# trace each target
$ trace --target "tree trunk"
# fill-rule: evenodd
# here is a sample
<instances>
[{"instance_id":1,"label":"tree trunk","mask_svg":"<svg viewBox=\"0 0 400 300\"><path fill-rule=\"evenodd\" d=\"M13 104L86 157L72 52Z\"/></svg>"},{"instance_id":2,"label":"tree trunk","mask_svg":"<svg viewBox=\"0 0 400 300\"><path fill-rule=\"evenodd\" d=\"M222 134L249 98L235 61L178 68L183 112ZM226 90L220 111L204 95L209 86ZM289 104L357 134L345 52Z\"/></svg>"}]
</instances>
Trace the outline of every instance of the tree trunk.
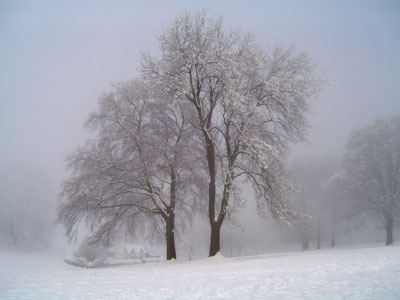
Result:
<instances>
[{"instance_id":1,"label":"tree trunk","mask_svg":"<svg viewBox=\"0 0 400 300\"><path fill-rule=\"evenodd\" d=\"M318 217L317 228L317 249L320 249L321 247L321 224L320 217Z\"/></svg>"},{"instance_id":2,"label":"tree trunk","mask_svg":"<svg viewBox=\"0 0 400 300\"><path fill-rule=\"evenodd\" d=\"M393 217L391 213L387 213L385 214L386 230L386 246L389 245L393 244Z\"/></svg>"},{"instance_id":3,"label":"tree trunk","mask_svg":"<svg viewBox=\"0 0 400 300\"><path fill-rule=\"evenodd\" d=\"M166 225L166 235L167 253L166 258L167 260L176 259L175 239L174 236L175 222L174 224L175 214L176 192L177 188L176 184L176 173L174 168L171 168L170 179L171 177L170 194L170 205L167 209L167 212L165 217Z\"/></svg>"},{"instance_id":4,"label":"tree trunk","mask_svg":"<svg viewBox=\"0 0 400 300\"><path fill-rule=\"evenodd\" d=\"M171 213L168 217L168 219L166 225L166 258L167 260L176 259L175 239L174 238L174 213Z\"/></svg>"},{"instance_id":5,"label":"tree trunk","mask_svg":"<svg viewBox=\"0 0 400 300\"><path fill-rule=\"evenodd\" d=\"M331 223L331 241L330 245L332 249L333 248L336 246L336 227L337 219L336 221L337 215L337 204L335 203L332 208L332 211L330 215Z\"/></svg>"},{"instance_id":6,"label":"tree trunk","mask_svg":"<svg viewBox=\"0 0 400 300\"><path fill-rule=\"evenodd\" d=\"M8 231L10 232L12 239L13 245L17 245L22 234L22 217L15 219L10 219L9 222L8 227Z\"/></svg>"},{"instance_id":7,"label":"tree trunk","mask_svg":"<svg viewBox=\"0 0 400 300\"><path fill-rule=\"evenodd\" d=\"M334 221L333 223L331 237L331 248L334 248L336 245L336 225Z\"/></svg>"},{"instance_id":8,"label":"tree trunk","mask_svg":"<svg viewBox=\"0 0 400 300\"><path fill-rule=\"evenodd\" d=\"M213 222L215 223L211 224L211 234L210 247L209 256L215 256L219 251L220 253L220 234L221 224L220 226L217 222Z\"/></svg>"},{"instance_id":9,"label":"tree trunk","mask_svg":"<svg viewBox=\"0 0 400 300\"><path fill-rule=\"evenodd\" d=\"M212 222L210 218L211 231L210 250L209 255L210 257L216 255L219 251L220 253L220 231L224 220L226 215L226 211L230 194L231 183L229 182L224 185L224 187L223 196L221 201L221 205L217 220L213 222ZM227 181L230 176L228 173L227 177Z\"/></svg>"},{"instance_id":10,"label":"tree trunk","mask_svg":"<svg viewBox=\"0 0 400 300\"><path fill-rule=\"evenodd\" d=\"M304 224L303 228L302 229L301 235L302 245L302 250L305 251L309 249L309 239L308 235L307 224Z\"/></svg>"},{"instance_id":11,"label":"tree trunk","mask_svg":"<svg viewBox=\"0 0 400 300\"><path fill-rule=\"evenodd\" d=\"M220 230L221 224L215 220L215 212L216 190L216 174L215 151L214 146L212 140L209 138L207 133L204 134L205 137L207 153L207 160L208 164L210 181L209 182L209 220L211 229L210 244L210 248L209 255L210 257L216 255L220 250Z\"/></svg>"}]
</instances>

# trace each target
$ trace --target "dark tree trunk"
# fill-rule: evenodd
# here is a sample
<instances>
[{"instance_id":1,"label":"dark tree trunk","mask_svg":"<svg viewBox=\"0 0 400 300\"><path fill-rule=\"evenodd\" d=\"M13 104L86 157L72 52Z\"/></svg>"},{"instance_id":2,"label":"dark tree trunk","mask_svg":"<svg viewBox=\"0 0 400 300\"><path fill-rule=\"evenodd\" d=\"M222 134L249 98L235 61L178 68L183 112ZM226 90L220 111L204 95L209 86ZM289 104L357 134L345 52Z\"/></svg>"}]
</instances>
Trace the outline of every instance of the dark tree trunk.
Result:
<instances>
[{"instance_id":1,"label":"dark tree trunk","mask_svg":"<svg viewBox=\"0 0 400 300\"><path fill-rule=\"evenodd\" d=\"M216 190L216 172L215 155L215 151L213 143L211 139L209 138L207 133L204 134L205 137L207 153L207 160L208 164L210 181L209 184L209 219L211 230L210 243L210 247L209 256L213 256L217 254L220 250L220 229L221 225L215 219L215 212Z\"/></svg>"},{"instance_id":2,"label":"dark tree trunk","mask_svg":"<svg viewBox=\"0 0 400 300\"><path fill-rule=\"evenodd\" d=\"M334 221L333 223L331 235L331 248L334 248L336 245L336 225Z\"/></svg>"},{"instance_id":3,"label":"dark tree trunk","mask_svg":"<svg viewBox=\"0 0 400 300\"><path fill-rule=\"evenodd\" d=\"M209 256L215 256L219 251L220 253L220 236L221 224L220 226L217 222L213 222L215 223L211 225L211 236L210 247Z\"/></svg>"},{"instance_id":4,"label":"dark tree trunk","mask_svg":"<svg viewBox=\"0 0 400 300\"><path fill-rule=\"evenodd\" d=\"M176 196L177 184L176 179L177 181L177 176L174 168L171 168L170 179L171 179L170 192L170 205L167 209L166 215L165 213L164 218L166 225L166 260L176 259L175 236L174 238L175 225L174 220L175 222L175 210Z\"/></svg>"},{"instance_id":5,"label":"dark tree trunk","mask_svg":"<svg viewBox=\"0 0 400 300\"><path fill-rule=\"evenodd\" d=\"M317 228L317 249L320 249L321 247L321 224L320 217L318 217Z\"/></svg>"},{"instance_id":6,"label":"dark tree trunk","mask_svg":"<svg viewBox=\"0 0 400 300\"><path fill-rule=\"evenodd\" d=\"M230 181L234 174L227 174L227 182L224 186L224 190L221 202L221 206L217 217L216 214L216 167L215 146L213 141L209 134L209 130L211 127L211 121L213 109L209 111L205 119L199 106L196 106L199 117L202 123L204 140L205 140L207 164L208 164L209 178L209 219L211 230L209 256L215 256L220 250L220 230L226 214L226 210L229 198L231 185ZM229 159L232 159L231 151L229 141L229 129L227 125L226 139L228 155ZM211 90L210 103L213 98ZM234 162L230 161L230 167Z\"/></svg>"},{"instance_id":7,"label":"dark tree trunk","mask_svg":"<svg viewBox=\"0 0 400 300\"><path fill-rule=\"evenodd\" d=\"M309 245L308 236L306 235L304 235L302 241L302 251L305 251L309 249Z\"/></svg>"},{"instance_id":8,"label":"dark tree trunk","mask_svg":"<svg viewBox=\"0 0 400 300\"><path fill-rule=\"evenodd\" d=\"M222 198L221 205L217 220L213 222L212 222L210 218L211 231L210 250L209 255L210 257L216 255L221 250L220 245L220 233L222 225L226 215L226 211L230 194L231 183L228 181L231 176L231 174L227 174L226 178L227 182L224 186L223 196Z\"/></svg>"},{"instance_id":9,"label":"dark tree trunk","mask_svg":"<svg viewBox=\"0 0 400 300\"><path fill-rule=\"evenodd\" d=\"M171 213L171 214L168 218L166 226L166 258L167 260L176 259L175 239L174 236L174 213Z\"/></svg>"},{"instance_id":10,"label":"dark tree trunk","mask_svg":"<svg viewBox=\"0 0 400 300\"><path fill-rule=\"evenodd\" d=\"M386 246L389 245L393 244L393 217L391 213L387 213L385 214L386 230Z\"/></svg>"},{"instance_id":11,"label":"dark tree trunk","mask_svg":"<svg viewBox=\"0 0 400 300\"><path fill-rule=\"evenodd\" d=\"M301 235L302 245L302 250L305 251L309 249L309 241L307 225L306 223L302 229Z\"/></svg>"},{"instance_id":12,"label":"dark tree trunk","mask_svg":"<svg viewBox=\"0 0 400 300\"><path fill-rule=\"evenodd\" d=\"M333 248L336 246L336 227L337 219L336 221L337 215L337 211L336 202L334 206L333 204L332 211L330 216L331 222L331 241L330 245L332 249Z\"/></svg>"}]
</instances>

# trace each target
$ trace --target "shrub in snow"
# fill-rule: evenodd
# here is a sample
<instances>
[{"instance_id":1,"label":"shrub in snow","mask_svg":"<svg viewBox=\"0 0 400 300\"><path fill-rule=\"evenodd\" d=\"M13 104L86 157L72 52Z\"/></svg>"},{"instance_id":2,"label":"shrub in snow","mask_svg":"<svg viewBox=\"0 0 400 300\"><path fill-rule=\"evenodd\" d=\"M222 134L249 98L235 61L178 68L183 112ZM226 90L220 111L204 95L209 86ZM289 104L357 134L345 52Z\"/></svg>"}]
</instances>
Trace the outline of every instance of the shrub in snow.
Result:
<instances>
[{"instance_id":1,"label":"shrub in snow","mask_svg":"<svg viewBox=\"0 0 400 300\"><path fill-rule=\"evenodd\" d=\"M87 241L83 241L76 252L72 255L65 258L65 262L71 265L86 268L93 268L131 264L140 264L150 262L156 262L161 260L161 256L157 255L153 255L146 251L145 247L143 245L135 244L125 244L115 245L109 248L105 247L100 244L90 243Z\"/></svg>"},{"instance_id":2,"label":"shrub in snow","mask_svg":"<svg viewBox=\"0 0 400 300\"><path fill-rule=\"evenodd\" d=\"M123 247L124 254L126 258L142 258L148 256L149 254L145 252L145 251L142 245L132 244L125 244Z\"/></svg>"},{"instance_id":3,"label":"shrub in snow","mask_svg":"<svg viewBox=\"0 0 400 300\"><path fill-rule=\"evenodd\" d=\"M143 262L145 262L149 261L149 258L154 258L158 260L160 259L160 256L149 252L144 245L138 244L121 244L112 248L114 253L114 258L121 259L129 259L127 260L137 259Z\"/></svg>"},{"instance_id":4,"label":"shrub in snow","mask_svg":"<svg viewBox=\"0 0 400 300\"><path fill-rule=\"evenodd\" d=\"M106 247L96 244L91 244L87 241L84 241L80 246L76 252L74 253L74 257L80 259L82 259L88 262L103 261L111 254Z\"/></svg>"}]
</instances>

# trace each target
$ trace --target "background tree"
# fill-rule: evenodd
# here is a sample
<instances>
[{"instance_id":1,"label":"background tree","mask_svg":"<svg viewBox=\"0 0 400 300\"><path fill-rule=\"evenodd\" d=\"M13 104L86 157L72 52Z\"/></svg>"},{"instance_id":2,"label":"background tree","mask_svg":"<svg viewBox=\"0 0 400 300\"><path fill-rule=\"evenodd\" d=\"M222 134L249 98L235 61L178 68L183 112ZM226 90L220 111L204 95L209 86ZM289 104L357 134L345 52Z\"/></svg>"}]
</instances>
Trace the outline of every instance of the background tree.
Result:
<instances>
[{"instance_id":1,"label":"background tree","mask_svg":"<svg viewBox=\"0 0 400 300\"><path fill-rule=\"evenodd\" d=\"M386 234L386 245L393 244L393 222L399 217L400 197L400 117L396 117L389 120L383 119L376 121L372 124L354 132L351 136L347 144L344 162L344 167L347 184L349 189L358 205L359 211L370 210L383 216L385 220Z\"/></svg>"},{"instance_id":2,"label":"background tree","mask_svg":"<svg viewBox=\"0 0 400 300\"><path fill-rule=\"evenodd\" d=\"M349 215L349 209L351 212L351 199L346 191L346 187L345 180L344 176L339 164L335 165L336 172L326 180L322 187L322 192L324 199L326 211L325 215L326 215L328 223L328 228L330 227L331 234L330 235L330 244L331 248L335 248L336 244L337 229L340 222L345 221L351 219Z\"/></svg>"},{"instance_id":3,"label":"background tree","mask_svg":"<svg viewBox=\"0 0 400 300\"><path fill-rule=\"evenodd\" d=\"M329 155L320 157L306 155L295 158L291 168L295 183L298 186L297 191L294 195L294 200L292 205L297 212L297 224L299 229L304 250L308 249L309 243L309 232L315 232L316 238L316 248L321 249L322 233L323 227L332 227L326 221L332 212L331 209L335 209L332 196L327 191L331 192L327 187L332 176L338 172L339 164L338 158Z\"/></svg>"},{"instance_id":4,"label":"background tree","mask_svg":"<svg viewBox=\"0 0 400 300\"><path fill-rule=\"evenodd\" d=\"M113 91L100 97L99 110L91 115L86 125L97 133L96 137L90 140L74 154L67 159L73 175L63 184L62 201L58 209L58 219L67 228L67 234L71 237L76 235L80 223L83 219L92 231L90 241L108 243L116 236L116 231L123 230L135 231L142 228L144 223L157 229L161 222L164 229L166 242L166 259L176 258L175 239L175 219L177 207L183 213L190 213L192 199L199 199L203 188L198 180L201 169L198 165L196 145L193 141L192 126L187 122L182 104L169 105L166 101L160 102L157 98L157 92L152 92L144 82L136 80L115 86Z\"/></svg>"},{"instance_id":5,"label":"background tree","mask_svg":"<svg viewBox=\"0 0 400 300\"><path fill-rule=\"evenodd\" d=\"M211 228L210 249L209 255L213 257L220 249L220 232L223 222L233 205L229 203L230 198L239 199L238 178L242 177L251 182L256 192L259 209L268 208L276 219L287 222L290 214L284 202L285 182L284 158L290 143L304 139L306 131L306 113L309 107L310 100L314 98L319 90L321 81L316 77L315 66L306 53L296 53L293 47L286 49L276 46L270 54L257 45L251 35L242 35L237 31L224 32L221 19L210 18L205 11L198 13L187 13L174 19L159 38L161 58L154 58L149 54L143 55L142 66L142 74L154 86L158 86L179 103L189 103L192 107L191 122L196 129L201 142L208 169L208 215Z\"/></svg>"}]
</instances>

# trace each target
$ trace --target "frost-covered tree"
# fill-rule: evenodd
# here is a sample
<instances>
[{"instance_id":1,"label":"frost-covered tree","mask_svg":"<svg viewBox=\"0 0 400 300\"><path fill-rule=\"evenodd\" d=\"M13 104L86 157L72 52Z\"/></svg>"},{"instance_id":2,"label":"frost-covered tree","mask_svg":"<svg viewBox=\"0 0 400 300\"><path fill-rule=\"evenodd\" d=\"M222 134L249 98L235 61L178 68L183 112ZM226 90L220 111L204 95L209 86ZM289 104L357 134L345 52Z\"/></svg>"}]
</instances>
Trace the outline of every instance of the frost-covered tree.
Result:
<instances>
[{"instance_id":1,"label":"frost-covered tree","mask_svg":"<svg viewBox=\"0 0 400 300\"><path fill-rule=\"evenodd\" d=\"M113 90L100 98L98 111L91 114L86 125L95 132L95 136L68 158L69 167L73 174L63 185L60 204L58 208L58 220L66 226L68 236L75 237L81 221L85 221L92 233L89 239L93 242L103 242L108 243L114 238L118 231L125 230L132 232L143 229L143 224L156 228L161 224L164 229L166 244L166 259L176 258L175 239L176 208L180 209L181 215L193 209L192 199L201 199L201 168L196 157L197 147L193 139L193 127L186 118L184 104L176 103L170 104L157 98L163 96L156 90L151 90L144 81L135 80L114 86Z\"/></svg>"},{"instance_id":2,"label":"frost-covered tree","mask_svg":"<svg viewBox=\"0 0 400 300\"><path fill-rule=\"evenodd\" d=\"M274 217L280 221L287 222L290 214L285 204L286 179L283 161L290 143L304 139L306 131L306 115L310 102L317 94L321 82L316 76L314 64L306 53L297 53L293 47L289 48L276 47L269 52L260 47L249 34L243 35L238 31L223 31L221 20L208 16L207 11L196 13L186 13L174 19L159 38L161 57L156 59L149 54L143 55L142 70L145 79L162 90L178 103L190 103L193 112L190 116L190 121L197 130L197 135L203 146L203 154L206 160L208 169L208 215L211 228L210 256L215 255L220 249L220 230L226 216L234 212L234 204L232 198L240 201L239 176L250 181L255 189L260 210L268 208Z\"/></svg>"},{"instance_id":3,"label":"frost-covered tree","mask_svg":"<svg viewBox=\"0 0 400 300\"><path fill-rule=\"evenodd\" d=\"M372 124L356 131L352 134L347 144L344 162L344 166L347 184L357 202L360 211L370 210L376 212L384 217L386 230L386 245L393 244L393 222L399 218L400 198L400 117L396 117L388 120L384 119L376 121Z\"/></svg>"}]
</instances>

